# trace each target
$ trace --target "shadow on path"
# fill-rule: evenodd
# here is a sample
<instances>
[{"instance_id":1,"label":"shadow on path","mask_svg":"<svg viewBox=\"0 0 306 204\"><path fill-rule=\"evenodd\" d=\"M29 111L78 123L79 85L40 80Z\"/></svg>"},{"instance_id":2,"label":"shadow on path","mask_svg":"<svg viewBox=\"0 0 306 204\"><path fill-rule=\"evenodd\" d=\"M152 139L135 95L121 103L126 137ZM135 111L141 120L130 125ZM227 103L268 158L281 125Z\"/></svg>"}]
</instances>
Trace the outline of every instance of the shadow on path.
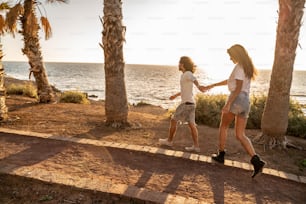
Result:
<instances>
[{"instance_id":1,"label":"shadow on path","mask_svg":"<svg viewBox=\"0 0 306 204\"><path fill-rule=\"evenodd\" d=\"M306 200L305 192L306 184L298 183L280 178L262 174L254 179L251 178L251 171L225 166L218 164L195 161L181 158L124 149L105 147L61 141L16 135L12 134L0 133L0 168L10 172L26 167L34 166L40 163L42 164L37 168L50 168L51 165L54 174L56 170L63 174L76 176L76 178L85 177L89 177L95 180L103 178L101 186L105 180L154 191L189 197L205 201L211 203L224 203L237 202L237 197L241 202L262 203L300 203ZM163 197L164 201L168 198ZM54 166L58 167L54 170Z\"/></svg>"}]
</instances>

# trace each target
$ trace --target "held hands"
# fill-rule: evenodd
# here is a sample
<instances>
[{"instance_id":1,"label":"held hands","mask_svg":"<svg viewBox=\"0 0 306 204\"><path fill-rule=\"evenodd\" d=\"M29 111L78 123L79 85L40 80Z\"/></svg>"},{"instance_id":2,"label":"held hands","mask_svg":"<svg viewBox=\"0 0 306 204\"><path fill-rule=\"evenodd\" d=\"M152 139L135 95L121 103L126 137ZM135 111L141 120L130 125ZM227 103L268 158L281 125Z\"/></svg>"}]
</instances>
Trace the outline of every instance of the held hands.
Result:
<instances>
[{"instance_id":1,"label":"held hands","mask_svg":"<svg viewBox=\"0 0 306 204\"><path fill-rule=\"evenodd\" d=\"M207 91L216 86L213 84L206 86L199 86L199 90L203 92Z\"/></svg>"},{"instance_id":2,"label":"held hands","mask_svg":"<svg viewBox=\"0 0 306 204\"><path fill-rule=\"evenodd\" d=\"M212 88L213 87L207 86L200 86L198 87L201 92L205 92Z\"/></svg>"},{"instance_id":3,"label":"held hands","mask_svg":"<svg viewBox=\"0 0 306 204\"><path fill-rule=\"evenodd\" d=\"M208 85L207 88L210 89L216 86L212 84L213 85Z\"/></svg>"}]
</instances>

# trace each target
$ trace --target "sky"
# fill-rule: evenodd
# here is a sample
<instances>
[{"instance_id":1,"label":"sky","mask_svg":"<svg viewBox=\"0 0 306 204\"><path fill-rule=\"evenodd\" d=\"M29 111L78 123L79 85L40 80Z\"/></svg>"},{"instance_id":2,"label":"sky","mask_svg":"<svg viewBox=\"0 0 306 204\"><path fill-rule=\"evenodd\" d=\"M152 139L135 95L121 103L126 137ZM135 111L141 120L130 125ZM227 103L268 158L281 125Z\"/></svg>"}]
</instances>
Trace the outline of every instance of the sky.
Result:
<instances>
[{"instance_id":1,"label":"sky","mask_svg":"<svg viewBox=\"0 0 306 204\"><path fill-rule=\"evenodd\" d=\"M127 29L125 36L124 53L125 64L144 64L177 65L180 56L186 55L191 57L198 66L213 69L233 64L225 51L234 44L241 44L247 49L256 67L263 69L271 69L273 64L278 14L278 0L123 0L122 8L123 14L123 23ZM53 35L51 39L45 41L41 32L41 45L44 62L104 62L103 51L99 44L102 40L102 25L99 18L103 16L103 0L70 0L69 4L45 4L44 8L40 9L43 13L45 10L51 24ZM13 38L8 34L1 38L3 44L4 61L28 61L22 53L23 42L20 35ZM306 70L306 29L305 25L301 27L294 70ZM304 13L303 22L306 18Z\"/></svg>"}]
</instances>

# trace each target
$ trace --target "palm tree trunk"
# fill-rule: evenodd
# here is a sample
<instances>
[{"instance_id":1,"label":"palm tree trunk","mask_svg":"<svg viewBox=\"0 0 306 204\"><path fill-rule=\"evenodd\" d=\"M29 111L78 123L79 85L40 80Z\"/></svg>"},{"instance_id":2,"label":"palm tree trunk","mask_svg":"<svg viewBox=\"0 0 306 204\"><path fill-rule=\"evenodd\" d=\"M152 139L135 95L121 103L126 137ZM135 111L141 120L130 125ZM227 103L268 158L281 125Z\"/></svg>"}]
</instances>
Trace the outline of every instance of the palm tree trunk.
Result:
<instances>
[{"instance_id":1,"label":"palm tree trunk","mask_svg":"<svg viewBox=\"0 0 306 204\"><path fill-rule=\"evenodd\" d=\"M279 0L279 18L278 22L276 43L275 52L269 91L262 118L261 125L262 131L265 143L270 144L270 147L280 144L284 146L286 143L285 135L288 127L288 121L289 103L293 69L301 24L301 20L303 15L303 11L305 0Z\"/></svg>"},{"instance_id":2,"label":"palm tree trunk","mask_svg":"<svg viewBox=\"0 0 306 204\"><path fill-rule=\"evenodd\" d=\"M22 33L24 37L24 46L23 53L27 56L29 60L30 70L30 76L32 72L33 73L37 87L37 90L40 103L47 103L52 102L55 100L53 91L48 81L45 69L42 58L41 49L39 42L38 32L39 30L39 26L35 15L34 8L34 0L26 0L24 4L24 14L21 19L22 23Z\"/></svg>"},{"instance_id":3,"label":"palm tree trunk","mask_svg":"<svg viewBox=\"0 0 306 204\"><path fill-rule=\"evenodd\" d=\"M8 109L6 105L6 90L4 84L4 69L2 63L2 56L3 58L2 48L1 39L0 41L0 121L6 121L8 118Z\"/></svg>"},{"instance_id":4,"label":"palm tree trunk","mask_svg":"<svg viewBox=\"0 0 306 204\"><path fill-rule=\"evenodd\" d=\"M104 14L102 22L103 23L102 42L101 46L104 50L104 60L105 80L106 84L105 91L105 102L106 124L116 128L121 127L128 125L127 119L128 115L128 106L125 83L124 77L125 79L124 70L125 64L123 54L123 44L125 40L124 36L125 34L125 28L122 23L122 5L121 0L104 0L104 8L103 10Z\"/></svg>"}]
</instances>

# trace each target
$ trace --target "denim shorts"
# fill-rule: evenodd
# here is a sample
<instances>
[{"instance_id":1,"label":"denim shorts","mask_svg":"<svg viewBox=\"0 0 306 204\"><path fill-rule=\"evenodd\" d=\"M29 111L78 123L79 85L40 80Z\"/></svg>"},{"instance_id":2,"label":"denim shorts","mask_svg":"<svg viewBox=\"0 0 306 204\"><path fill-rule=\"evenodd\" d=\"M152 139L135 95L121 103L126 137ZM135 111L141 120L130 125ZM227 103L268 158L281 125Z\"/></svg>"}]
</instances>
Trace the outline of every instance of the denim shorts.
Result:
<instances>
[{"instance_id":1,"label":"denim shorts","mask_svg":"<svg viewBox=\"0 0 306 204\"><path fill-rule=\"evenodd\" d=\"M230 112L236 115L246 118L248 118L250 110L250 104L249 95L245 92L240 92L238 96L236 98L231 105L230 110Z\"/></svg>"},{"instance_id":2,"label":"denim shorts","mask_svg":"<svg viewBox=\"0 0 306 204\"><path fill-rule=\"evenodd\" d=\"M188 104L182 103L177 107L175 112L171 119L173 119L177 121L186 122L195 124L195 104Z\"/></svg>"}]
</instances>

